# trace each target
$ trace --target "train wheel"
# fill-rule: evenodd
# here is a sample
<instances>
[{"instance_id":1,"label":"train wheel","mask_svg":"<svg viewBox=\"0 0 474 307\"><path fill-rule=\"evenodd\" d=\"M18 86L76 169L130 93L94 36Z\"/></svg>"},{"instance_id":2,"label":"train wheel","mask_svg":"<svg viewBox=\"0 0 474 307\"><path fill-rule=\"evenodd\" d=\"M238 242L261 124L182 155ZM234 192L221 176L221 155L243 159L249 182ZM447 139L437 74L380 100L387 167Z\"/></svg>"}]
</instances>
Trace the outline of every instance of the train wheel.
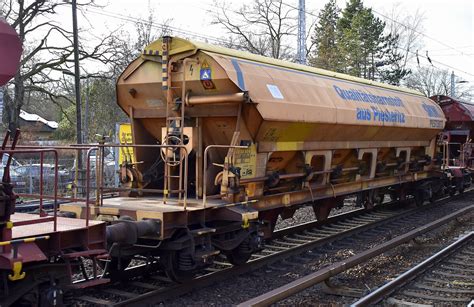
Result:
<instances>
[{"instance_id":1,"label":"train wheel","mask_svg":"<svg viewBox=\"0 0 474 307\"><path fill-rule=\"evenodd\" d=\"M424 194L423 190L416 190L414 193L414 198L415 204L417 207L421 207L423 204L425 200L424 198Z\"/></svg>"},{"instance_id":2,"label":"train wheel","mask_svg":"<svg viewBox=\"0 0 474 307\"><path fill-rule=\"evenodd\" d=\"M253 253L261 248L261 239L256 231L250 231L247 236L237 247L230 251L225 252L228 261L232 264L236 266L241 265L247 262L251 257Z\"/></svg>"},{"instance_id":3,"label":"train wheel","mask_svg":"<svg viewBox=\"0 0 474 307\"><path fill-rule=\"evenodd\" d=\"M232 264L235 266L241 265L246 263L251 257L252 253L244 252L242 252L237 249L236 249L227 254L226 255L227 260Z\"/></svg>"},{"instance_id":4,"label":"train wheel","mask_svg":"<svg viewBox=\"0 0 474 307\"><path fill-rule=\"evenodd\" d=\"M186 255L181 252L171 250L173 251L166 251L161 257L161 262L164 267L164 270L168 277L175 282L182 283L191 279L194 277L194 270L183 270L182 268L183 266L190 267L194 267L194 262L191 254Z\"/></svg>"},{"instance_id":5,"label":"train wheel","mask_svg":"<svg viewBox=\"0 0 474 307\"><path fill-rule=\"evenodd\" d=\"M248 240L243 241L238 247L229 252L226 253L226 257L228 261L232 264L236 266L241 265L245 263L251 258L252 252Z\"/></svg>"}]
</instances>

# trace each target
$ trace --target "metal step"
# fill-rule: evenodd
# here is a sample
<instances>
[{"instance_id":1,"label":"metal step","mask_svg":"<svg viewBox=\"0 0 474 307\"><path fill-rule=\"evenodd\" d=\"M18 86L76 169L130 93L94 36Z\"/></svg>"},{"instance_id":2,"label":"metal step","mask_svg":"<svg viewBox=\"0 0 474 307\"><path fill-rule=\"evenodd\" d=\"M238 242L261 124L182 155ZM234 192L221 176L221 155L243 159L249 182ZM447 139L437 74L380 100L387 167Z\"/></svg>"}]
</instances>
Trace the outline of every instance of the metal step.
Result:
<instances>
[{"instance_id":1,"label":"metal step","mask_svg":"<svg viewBox=\"0 0 474 307\"><path fill-rule=\"evenodd\" d=\"M83 257L93 256L98 255L107 254L107 250L103 249L95 249L93 250L88 250L76 252L68 253L62 255L63 258L68 258L68 259L72 258Z\"/></svg>"},{"instance_id":2,"label":"metal step","mask_svg":"<svg viewBox=\"0 0 474 307\"><path fill-rule=\"evenodd\" d=\"M215 228L211 228L206 227L202 228L196 229L189 231L195 236L200 236L206 234L213 233L217 230Z\"/></svg>"}]
</instances>

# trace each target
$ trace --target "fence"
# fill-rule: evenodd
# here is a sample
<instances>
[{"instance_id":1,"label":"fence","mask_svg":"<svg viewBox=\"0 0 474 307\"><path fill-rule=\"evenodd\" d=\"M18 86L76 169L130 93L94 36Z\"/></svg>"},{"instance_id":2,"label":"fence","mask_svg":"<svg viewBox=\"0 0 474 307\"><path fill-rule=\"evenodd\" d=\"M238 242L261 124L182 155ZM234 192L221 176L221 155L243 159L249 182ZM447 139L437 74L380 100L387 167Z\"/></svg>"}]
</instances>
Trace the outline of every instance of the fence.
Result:
<instances>
[{"instance_id":1,"label":"fence","mask_svg":"<svg viewBox=\"0 0 474 307\"><path fill-rule=\"evenodd\" d=\"M31 158L21 158L15 159L10 168L10 175L11 181L14 187L14 191L18 194L40 194L40 175L42 170L43 175L42 179L43 183L43 194L48 195L52 195L54 188L54 177L55 171L54 158L43 158L43 168L41 171L41 164L39 159ZM63 197L73 197L75 184L81 190L85 190L85 168L76 172L76 162L75 158L60 158L58 169L58 196ZM104 164L104 187L114 186L114 181L116 174L116 164L114 160L107 160ZM92 158L91 163L90 185L92 192L96 190L96 181L95 160ZM4 169L0 165L0 176L2 176ZM77 176L80 172L83 176ZM78 181L76 181L76 176L78 177Z\"/></svg>"}]
</instances>

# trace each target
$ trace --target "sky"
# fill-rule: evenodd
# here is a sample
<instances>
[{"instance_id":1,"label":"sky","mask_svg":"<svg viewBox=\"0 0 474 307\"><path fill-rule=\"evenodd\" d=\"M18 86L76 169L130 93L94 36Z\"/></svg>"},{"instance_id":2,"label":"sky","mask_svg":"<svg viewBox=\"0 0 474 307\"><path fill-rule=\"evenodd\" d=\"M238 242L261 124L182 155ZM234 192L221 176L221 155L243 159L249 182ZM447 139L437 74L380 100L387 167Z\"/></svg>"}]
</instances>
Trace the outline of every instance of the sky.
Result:
<instances>
[{"instance_id":1,"label":"sky","mask_svg":"<svg viewBox=\"0 0 474 307\"><path fill-rule=\"evenodd\" d=\"M423 46L420 51L420 55L426 56L426 50L437 68L454 71L457 81L467 81L474 86L474 0L364 0L364 5L373 8L376 17L386 20L379 13L386 15L395 5L404 14L414 15L417 11L423 14L423 35L422 42ZM79 26L84 30L93 29L95 33L115 29L119 27L132 29L133 27L130 21L137 18L146 19L151 9L154 13L157 23L172 19L171 25L175 28L175 35L188 36L194 34L194 39L202 40L206 37L212 37L221 39L226 37L225 32L221 27L211 24L212 16L209 11L214 9L214 0L108 0L108 4L103 8L88 10L86 18L79 16ZM306 0L307 24L315 17L327 1L323 0ZM232 1L226 0L230 8L236 10L244 3L250 3L252 0ZM64 23L69 23L70 11L62 11L61 18ZM282 0L289 5L297 6L299 0ZM342 9L345 5L345 0L337 0L337 3ZM420 61L423 65L427 60L420 57ZM180 29L185 30L185 34L176 32ZM296 47L296 37L293 45Z\"/></svg>"}]
</instances>

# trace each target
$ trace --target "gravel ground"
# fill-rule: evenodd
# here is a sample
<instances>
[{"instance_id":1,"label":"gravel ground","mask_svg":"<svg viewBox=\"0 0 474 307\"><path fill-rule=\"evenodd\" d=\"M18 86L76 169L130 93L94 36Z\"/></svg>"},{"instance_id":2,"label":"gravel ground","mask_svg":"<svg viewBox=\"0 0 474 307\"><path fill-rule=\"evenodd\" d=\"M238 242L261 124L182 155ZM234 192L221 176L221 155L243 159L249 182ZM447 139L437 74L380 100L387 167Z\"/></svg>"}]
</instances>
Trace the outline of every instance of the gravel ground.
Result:
<instances>
[{"instance_id":1,"label":"gravel ground","mask_svg":"<svg viewBox=\"0 0 474 307\"><path fill-rule=\"evenodd\" d=\"M282 220L280 216L278 218L277 223L274 230L277 230L316 220L316 218L312 206L306 206L301 208L296 211L292 218ZM351 211L361 208L355 206L355 198L351 199L346 199L343 207L339 209L335 208L331 211L330 216L331 216Z\"/></svg>"},{"instance_id":2,"label":"gravel ground","mask_svg":"<svg viewBox=\"0 0 474 307\"><path fill-rule=\"evenodd\" d=\"M230 280L196 291L173 300L164 302L166 306L231 306L239 303L315 271L329 264L346 258L356 253L381 243L400 233L404 233L414 228L450 213L454 210L472 203L472 194L464 199L443 206L441 210L431 210L427 216L420 219L405 227L392 229L386 233L379 233L370 238L366 237L353 238L336 243L320 249L311 251L301 256L292 258L238 277L233 276ZM334 283L361 289L373 288L398 274L432 253L442 245L444 246L458 234L466 230L465 224L453 224L438 231L421 237L417 242L425 242L420 245L408 244L375 258L364 266L356 267L338 277ZM339 305L351 302L354 298L329 295L325 294L319 285L302 292L298 295L279 303L279 305L318 305L322 306ZM300 213L290 220L294 223L301 223L315 218L306 211L306 213ZM474 215L465 218L474 223ZM302 210L313 210L311 206Z\"/></svg>"},{"instance_id":3,"label":"gravel ground","mask_svg":"<svg viewBox=\"0 0 474 307\"><path fill-rule=\"evenodd\" d=\"M417 238L414 243L406 244L381 255L362 265L357 266L339 275L332 281L335 285L353 288L360 290L364 293L368 293L368 289L374 289L404 272L453 242L462 234L466 232L474 230L474 213L470 213L469 215L462 218L463 223L459 223L455 221L432 232L426 234ZM331 304L348 304L354 302L356 298L325 294L320 284L282 302L278 305L316 305L320 303ZM423 303L430 303L427 300ZM454 306L457 304L453 304L449 306Z\"/></svg>"},{"instance_id":4,"label":"gravel ground","mask_svg":"<svg viewBox=\"0 0 474 307\"><path fill-rule=\"evenodd\" d=\"M474 298L474 281L473 277L474 259L471 254L474 253L474 242L472 241L439 263L436 264L406 286L400 289L387 300L385 302L396 300L420 304L446 304L454 302L460 302L459 305L463 305L461 302L467 303ZM424 295L439 297L441 301L434 302ZM423 297L414 297L406 293L419 293ZM460 276L453 276L445 277L445 273L458 275ZM474 229L474 223L473 223L469 232Z\"/></svg>"}]
</instances>

